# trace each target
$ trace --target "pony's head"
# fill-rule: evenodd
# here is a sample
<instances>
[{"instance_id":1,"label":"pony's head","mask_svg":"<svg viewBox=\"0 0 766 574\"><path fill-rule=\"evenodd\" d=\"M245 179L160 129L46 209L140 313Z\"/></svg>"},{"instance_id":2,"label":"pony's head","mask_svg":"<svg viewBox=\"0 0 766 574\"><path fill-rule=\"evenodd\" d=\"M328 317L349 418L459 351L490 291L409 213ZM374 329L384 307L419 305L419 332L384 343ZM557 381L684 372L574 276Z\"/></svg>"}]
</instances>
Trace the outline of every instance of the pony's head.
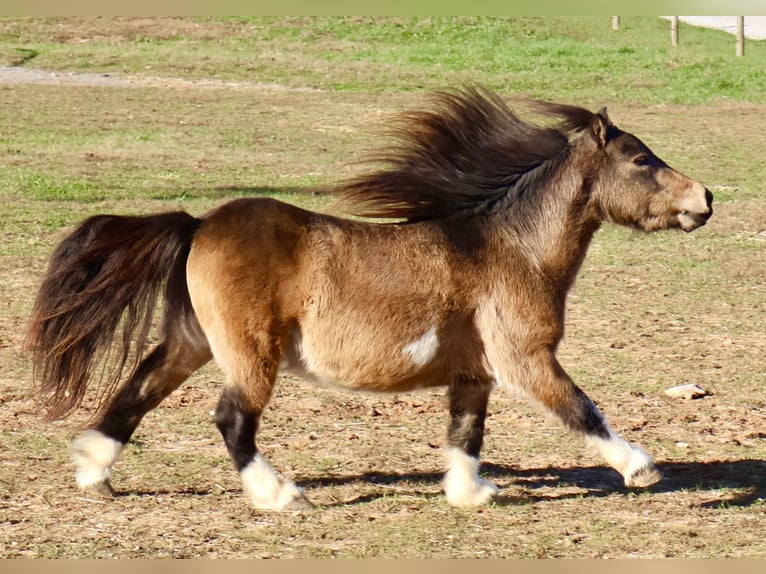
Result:
<instances>
[{"instance_id":1,"label":"pony's head","mask_svg":"<svg viewBox=\"0 0 766 574\"><path fill-rule=\"evenodd\" d=\"M690 232L705 224L712 215L712 194L705 186L670 167L635 136L612 125L605 108L597 113L593 113L586 126L580 144L587 147L599 165L598 174L592 184L592 200L603 218L612 222L649 231L668 229L679 229Z\"/></svg>"}]
</instances>

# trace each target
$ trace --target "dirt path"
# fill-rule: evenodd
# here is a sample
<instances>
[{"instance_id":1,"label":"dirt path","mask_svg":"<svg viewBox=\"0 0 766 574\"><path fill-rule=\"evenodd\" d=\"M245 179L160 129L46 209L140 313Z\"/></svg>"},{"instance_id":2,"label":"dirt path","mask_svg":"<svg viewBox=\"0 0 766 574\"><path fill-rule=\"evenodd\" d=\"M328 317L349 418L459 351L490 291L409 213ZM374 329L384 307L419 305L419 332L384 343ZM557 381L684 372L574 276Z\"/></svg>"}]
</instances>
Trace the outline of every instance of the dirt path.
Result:
<instances>
[{"instance_id":1,"label":"dirt path","mask_svg":"<svg viewBox=\"0 0 766 574\"><path fill-rule=\"evenodd\" d=\"M290 88L279 84L256 82L240 82L209 79L201 80L192 80L180 78L164 78L148 76L137 76L115 75L108 73L91 73L57 72L36 69L16 66L0 66L0 84L68 85L73 86L106 87L128 88L133 87L160 87L180 89L192 87L198 89L216 89L276 91L315 92L323 90L308 87Z\"/></svg>"},{"instance_id":2,"label":"dirt path","mask_svg":"<svg viewBox=\"0 0 766 574\"><path fill-rule=\"evenodd\" d=\"M695 26L724 31L732 34L736 34L736 16L678 16L682 22ZM766 39L766 16L744 16L744 30L745 38L751 40L762 40Z\"/></svg>"}]
</instances>

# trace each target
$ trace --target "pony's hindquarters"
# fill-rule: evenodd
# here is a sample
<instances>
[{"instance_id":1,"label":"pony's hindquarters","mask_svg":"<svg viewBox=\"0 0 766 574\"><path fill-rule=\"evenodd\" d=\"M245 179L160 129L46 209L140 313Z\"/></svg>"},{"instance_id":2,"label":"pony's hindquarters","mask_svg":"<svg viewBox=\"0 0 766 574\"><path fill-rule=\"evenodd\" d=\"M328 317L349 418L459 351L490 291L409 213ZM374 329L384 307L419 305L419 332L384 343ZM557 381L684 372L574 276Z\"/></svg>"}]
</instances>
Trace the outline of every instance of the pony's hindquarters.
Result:
<instances>
[{"instance_id":1,"label":"pony's hindquarters","mask_svg":"<svg viewBox=\"0 0 766 574\"><path fill-rule=\"evenodd\" d=\"M94 423L72 443L72 454L80 487L103 494L112 493L108 480L112 466L143 416L152 409L211 357L208 345L191 308L185 278L186 259L199 219L182 212L140 217L103 215L87 219L59 244L52 256L35 303L26 344L31 349L35 376L48 407L47 419L63 418L79 405L101 363L106 376L100 379L102 401L98 406ZM164 316L160 331L161 343L141 360L159 295L164 289ZM126 366L130 371L129 378L118 391L114 391Z\"/></svg>"},{"instance_id":2,"label":"pony's hindquarters","mask_svg":"<svg viewBox=\"0 0 766 574\"><path fill-rule=\"evenodd\" d=\"M188 288L195 313L205 334L216 362L227 377L215 413L216 421L232 461L242 480L244 490L254 507L273 510L305 508L311 506L299 488L276 473L256 447L255 438L261 414L269 401L289 334L289 327L299 308L297 277L302 237L306 227L302 218L308 213L288 205L266 199L243 199L224 205L207 216L200 227L189 255L187 270Z\"/></svg>"}]
</instances>

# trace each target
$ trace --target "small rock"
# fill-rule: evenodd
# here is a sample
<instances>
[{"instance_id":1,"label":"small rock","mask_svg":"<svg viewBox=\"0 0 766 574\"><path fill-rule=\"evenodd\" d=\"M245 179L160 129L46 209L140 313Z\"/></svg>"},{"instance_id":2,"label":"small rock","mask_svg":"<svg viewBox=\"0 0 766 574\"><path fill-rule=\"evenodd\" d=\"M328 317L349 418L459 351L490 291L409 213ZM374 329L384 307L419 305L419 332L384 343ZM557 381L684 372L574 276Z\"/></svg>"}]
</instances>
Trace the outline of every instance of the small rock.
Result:
<instances>
[{"instance_id":1,"label":"small rock","mask_svg":"<svg viewBox=\"0 0 766 574\"><path fill-rule=\"evenodd\" d=\"M694 383L689 383L691 384L678 385L665 390L665 394L670 397L688 399L694 399L703 397L711 394L713 394Z\"/></svg>"}]
</instances>

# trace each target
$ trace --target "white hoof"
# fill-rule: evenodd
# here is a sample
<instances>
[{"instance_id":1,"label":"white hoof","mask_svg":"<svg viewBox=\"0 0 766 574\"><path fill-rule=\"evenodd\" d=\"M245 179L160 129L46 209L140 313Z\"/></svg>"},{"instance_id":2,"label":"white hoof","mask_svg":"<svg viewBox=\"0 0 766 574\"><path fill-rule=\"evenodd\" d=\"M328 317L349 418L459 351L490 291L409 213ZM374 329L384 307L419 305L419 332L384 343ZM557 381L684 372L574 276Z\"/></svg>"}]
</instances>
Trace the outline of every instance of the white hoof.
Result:
<instances>
[{"instance_id":1,"label":"white hoof","mask_svg":"<svg viewBox=\"0 0 766 574\"><path fill-rule=\"evenodd\" d=\"M476 477L473 483L467 484L461 480L459 485L445 476L444 488L446 499L452 506L464 508L468 508L486 505L499 493L498 487L492 483L483 479Z\"/></svg>"},{"instance_id":2,"label":"white hoof","mask_svg":"<svg viewBox=\"0 0 766 574\"><path fill-rule=\"evenodd\" d=\"M591 438L589 442L597 448L608 463L624 477L625 486L629 488L644 488L652 485L661 480L662 475L655 466L650 456L640 447L629 443L609 428L609 438Z\"/></svg>"},{"instance_id":3,"label":"white hoof","mask_svg":"<svg viewBox=\"0 0 766 574\"><path fill-rule=\"evenodd\" d=\"M448 502L453 506L469 508L488 504L498 493L499 489L494 484L479 477L478 472L479 463L478 459L471 457L459 449L451 448L447 451L448 461L448 470L443 481L443 488Z\"/></svg>"},{"instance_id":4,"label":"white hoof","mask_svg":"<svg viewBox=\"0 0 766 574\"><path fill-rule=\"evenodd\" d=\"M94 429L90 429L82 433L72 441L70 451L72 460L76 468L76 478L79 488L86 491L102 495L114 495L108 480L111 475L113 465L118 458L124 446L121 442L115 440Z\"/></svg>"},{"instance_id":5,"label":"white hoof","mask_svg":"<svg viewBox=\"0 0 766 574\"><path fill-rule=\"evenodd\" d=\"M626 487L631 488L646 488L655 484L660 481L663 477L662 473L650 462L649 465L640 467L624 477Z\"/></svg>"},{"instance_id":6,"label":"white hoof","mask_svg":"<svg viewBox=\"0 0 766 574\"><path fill-rule=\"evenodd\" d=\"M280 478L261 454L257 453L253 460L240 472L244 490L254 507L263 510L302 510L314 507L312 503L306 498L302 490L293 483Z\"/></svg>"}]
</instances>

